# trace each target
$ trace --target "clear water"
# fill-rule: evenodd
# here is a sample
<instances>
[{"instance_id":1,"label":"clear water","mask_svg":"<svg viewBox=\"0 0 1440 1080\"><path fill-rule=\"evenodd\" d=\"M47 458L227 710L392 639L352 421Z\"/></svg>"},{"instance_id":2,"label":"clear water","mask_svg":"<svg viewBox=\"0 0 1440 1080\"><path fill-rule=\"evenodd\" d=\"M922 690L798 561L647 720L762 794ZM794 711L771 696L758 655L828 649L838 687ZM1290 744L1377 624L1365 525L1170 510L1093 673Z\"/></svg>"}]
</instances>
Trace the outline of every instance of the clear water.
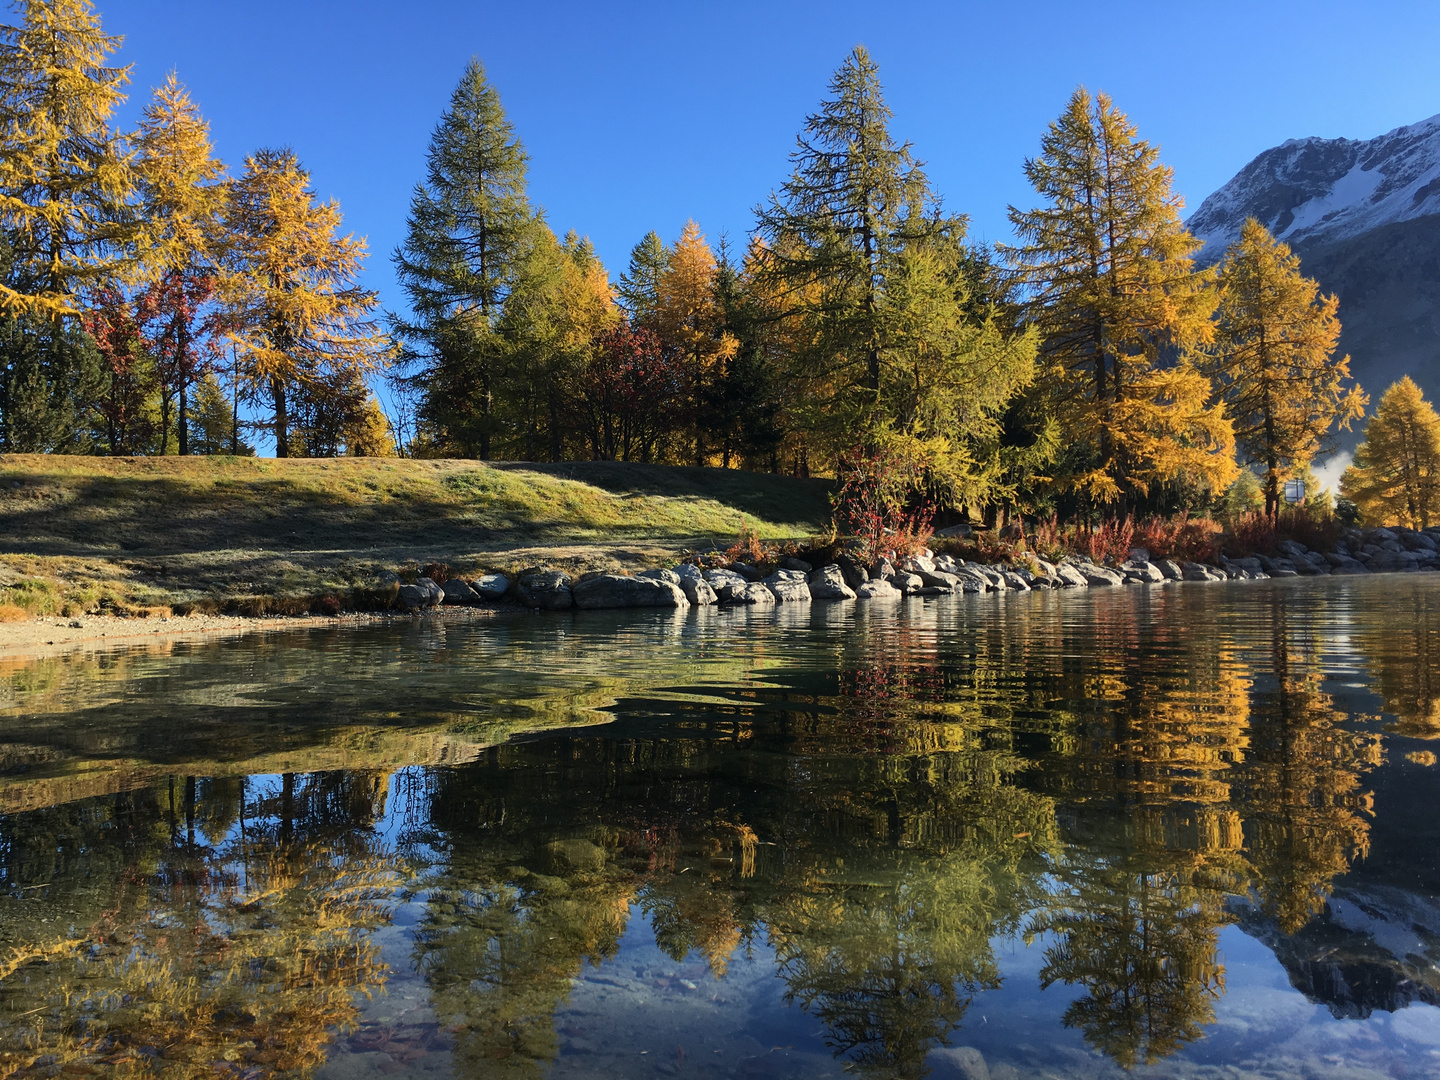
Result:
<instances>
[{"instance_id":1,"label":"clear water","mask_svg":"<svg viewBox=\"0 0 1440 1080\"><path fill-rule=\"evenodd\" d=\"M583 613L286 634L0 667L0 1075L610 1077L1423 1077L1440 1073L1440 745L1440 575L1145 588L659 615Z\"/></svg>"}]
</instances>

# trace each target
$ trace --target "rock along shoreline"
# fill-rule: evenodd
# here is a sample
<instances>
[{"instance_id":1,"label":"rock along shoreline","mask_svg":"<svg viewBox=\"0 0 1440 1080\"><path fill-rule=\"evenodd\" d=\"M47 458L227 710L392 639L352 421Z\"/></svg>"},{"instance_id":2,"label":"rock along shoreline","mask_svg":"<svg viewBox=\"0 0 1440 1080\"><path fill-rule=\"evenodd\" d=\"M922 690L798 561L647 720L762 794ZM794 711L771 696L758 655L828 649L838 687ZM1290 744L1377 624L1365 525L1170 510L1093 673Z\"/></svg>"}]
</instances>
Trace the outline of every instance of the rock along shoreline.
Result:
<instances>
[{"instance_id":1,"label":"rock along shoreline","mask_svg":"<svg viewBox=\"0 0 1440 1080\"><path fill-rule=\"evenodd\" d=\"M1313 551L1292 539L1277 542L1276 553L1202 563L1155 557L1140 547L1131 550L1124 562L1107 566L1073 554L1053 563L1030 554L1006 563L978 563L931 551L894 562L884 558L865 566L844 554L821 566L788 556L769 574L747 563L711 556L631 574L592 572L573 577L561 570L536 566L513 574L489 573L472 579L420 577L411 583L392 573L382 576L381 591L392 609L412 614L444 606L508 606L544 611L709 606L761 606L815 601L896 600L904 597L1192 582L1202 582L1440 570L1440 526L1424 530L1396 528L1347 529L1330 552Z\"/></svg>"}]
</instances>

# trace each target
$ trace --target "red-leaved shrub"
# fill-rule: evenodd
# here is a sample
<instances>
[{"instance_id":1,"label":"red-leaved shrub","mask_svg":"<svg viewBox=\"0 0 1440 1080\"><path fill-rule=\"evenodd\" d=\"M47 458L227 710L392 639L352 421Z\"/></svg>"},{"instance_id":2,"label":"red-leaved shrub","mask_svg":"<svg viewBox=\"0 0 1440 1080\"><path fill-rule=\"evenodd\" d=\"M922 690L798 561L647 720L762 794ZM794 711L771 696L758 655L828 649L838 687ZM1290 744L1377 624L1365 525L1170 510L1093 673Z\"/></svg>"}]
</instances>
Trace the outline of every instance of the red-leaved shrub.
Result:
<instances>
[{"instance_id":1,"label":"red-leaved shrub","mask_svg":"<svg viewBox=\"0 0 1440 1080\"><path fill-rule=\"evenodd\" d=\"M1223 538L1221 524L1206 518L1191 519L1186 512L1174 518L1149 517L1137 525L1133 537L1135 546L1143 547L1152 557L1197 562L1213 561L1218 555Z\"/></svg>"}]
</instances>

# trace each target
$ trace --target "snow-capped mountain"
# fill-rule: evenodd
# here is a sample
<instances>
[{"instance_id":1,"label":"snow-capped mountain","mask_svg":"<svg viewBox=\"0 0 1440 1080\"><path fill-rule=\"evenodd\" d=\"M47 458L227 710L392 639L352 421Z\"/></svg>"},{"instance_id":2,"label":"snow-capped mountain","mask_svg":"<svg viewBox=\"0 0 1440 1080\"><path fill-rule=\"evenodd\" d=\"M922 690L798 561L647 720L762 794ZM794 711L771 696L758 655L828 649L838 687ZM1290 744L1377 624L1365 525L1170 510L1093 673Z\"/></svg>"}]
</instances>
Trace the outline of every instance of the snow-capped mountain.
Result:
<instances>
[{"instance_id":1,"label":"snow-capped mountain","mask_svg":"<svg viewBox=\"0 0 1440 1080\"><path fill-rule=\"evenodd\" d=\"M1324 291L1340 297L1341 351L1352 356L1351 372L1370 395L1372 408L1386 388L1404 374L1414 377L1432 400L1440 398L1440 119L1438 115L1369 140L1310 138L1290 141L1260 154L1230 181L1203 201L1186 224L1206 244L1197 260L1205 265L1220 260L1248 216L1255 216L1300 256L1302 272L1318 281ZM1352 447L1360 436L1357 430L1340 435L1341 446Z\"/></svg>"},{"instance_id":2,"label":"snow-capped mountain","mask_svg":"<svg viewBox=\"0 0 1440 1080\"><path fill-rule=\"evenodd\" d=\"M1237 237L1245 217L1255 216L1279 238L1294 246L1310 246L1350 238L1384 225L1440 213L1440 119L1440 115L1369 140L1307 138L1288 141L1259 155L1228 183L1206 199L1188 220L1189 229L1207 244L1200 257L1202 262L1216 261Z\"/></svg>"}]
</instances>

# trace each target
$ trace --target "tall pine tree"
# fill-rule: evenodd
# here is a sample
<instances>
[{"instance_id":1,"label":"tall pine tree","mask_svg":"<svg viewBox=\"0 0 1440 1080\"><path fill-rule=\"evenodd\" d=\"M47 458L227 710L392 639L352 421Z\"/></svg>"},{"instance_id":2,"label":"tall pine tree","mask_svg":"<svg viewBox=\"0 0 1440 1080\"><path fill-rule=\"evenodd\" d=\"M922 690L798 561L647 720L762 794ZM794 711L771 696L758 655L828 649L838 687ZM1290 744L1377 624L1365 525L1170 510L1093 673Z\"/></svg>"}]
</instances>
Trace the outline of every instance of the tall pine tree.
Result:
<instances>
[{"instance_id":1,"label":"tall pine tree","mask_svg":"<svg viewBox=\"0 0 1440 1080\"><path fill-rule=\"evenodd\" d=\"M1272 516L1278 508L1281 478L1332 446L1334 433L1363 415L1367 398L1350 378L1349 356L1335 357L1341 327L1336 296L1319 296L1318 283L1301 275L1298 258L1256 219L1249 218L1220 268L1221 293L1215 339L1207 366L1235 428L1238 447L1246 462L1264 466L1265 511Z\"/></svg>"},{"instance_id":2,"label":"tall pine tree","mask_svg":"<svg viewBox=\"0 0 1440 1080\"><path fill-rule=\"evenodd\" d=\"M863 48L856 48L832 79L829 98L808 120L792 158L794 170L781 192L757 210L765 266L758 284L778 304L780 316L799 325L796 373L805 383L806 404L797 414L832 461L857 443L870 452L887 447L908 462L925 463L926 479L948 500L970 501L982 495L989 482L973 457L972 439L989 435L997 412L1032 375L1034 342L972 319L964 273L965 218L945 215L909 145L894 140L875 62Z\"/></svg>"},{"instance_id":3,"label":"tall pine tree","mask_svg":"<svg viewBox=\"0 0 1440 1080\"><path fill-rule=\"evenodd\" d=\"M425 179L413 193L404 243L393 253L397 275L409 299L410 314L392 320L404 344L408 384L421 398L420 414L450 451L488 460L496 432L495 388L509 347L497 327L538 223L526 197L527 157L479 60L471 59L430 141Z\"/></svg>"},{"instance_id":4,"label":"tall pine tree","mask_svg":"<svg viewBox=\"0 0 1440 1080\"><path fill-rule=\"evenodd\" d=\"M1220 405L1210 403L1210 382L1193 367L1188 355L1208 341L1216 298L1208 275L1196 271L1192 257L1201 244L1181 224L1182 200L1171 192L1171 170L1158 161L1158 149L1138 138L1135 128L1104 94L1093 96L1081 87L1043 138L1040 156L1026 162L1025 172L1044 204L1032 211L1009 210L1020 244L1003 249L1028 296L1027 316L1041 335L1042 385L1051 399L1068 451L1068 466L1059 478L1065 486L1101 504L1147 496L1154 486L1186 476L1222 489L1233 476L1233 433Z\"/></svg>"},{"instance_id":5,"label":"tall pine tree","mask_svg":"<svg viewBox=\"0 0 1440 1080\"><path fill-rule=\"evenodd\" d=\"M317 404L343 407L346 414L330 425L337 429L352 419L348 414L365 407L369 392L360 393L364 377L388 367L393 355L393 344L372 318L377 295L355 283L366 248L363 240L338 234L342 220L338 202L316 202L307 173L291 150L261 150L247 158L242 176L232 184L226 226L228 241L226 268L219 282L223 331L236 350L239 371L252 399L269 399L277 457L291 456L291 403L299 400L311 422Z\"/></svg>"},{"instance_id":6,"label":"tall pine tree","mask_svg":"<svg viewBox=\"0 0 1440 1080\"><path fill-rule=\"evenodd\" d=\"M81 407L104 388L97 357L77 324L82 294L111 284L129 265L134 234L133 216L127 211L134 184L130 160L110 119L123 100L130 69L107 64L121 40L104 32L89 0L21 0L18 23L0 25L0 238L5 250L0 285L0 444L11 450L75 449Z\"/></svg>"},{"instance_id":7,"label":"tall pine tree","mask_svg":"<svg viewBox=\"0 0 1440 1080\"><path fill-rule=\"evenodd\" d=\"M671 251L653 229L632 248L627 271L620 276L618 292L619 299L633 323L647 326L658 304L660 279L668 267Z\"/></svg>"}]
</instances>

